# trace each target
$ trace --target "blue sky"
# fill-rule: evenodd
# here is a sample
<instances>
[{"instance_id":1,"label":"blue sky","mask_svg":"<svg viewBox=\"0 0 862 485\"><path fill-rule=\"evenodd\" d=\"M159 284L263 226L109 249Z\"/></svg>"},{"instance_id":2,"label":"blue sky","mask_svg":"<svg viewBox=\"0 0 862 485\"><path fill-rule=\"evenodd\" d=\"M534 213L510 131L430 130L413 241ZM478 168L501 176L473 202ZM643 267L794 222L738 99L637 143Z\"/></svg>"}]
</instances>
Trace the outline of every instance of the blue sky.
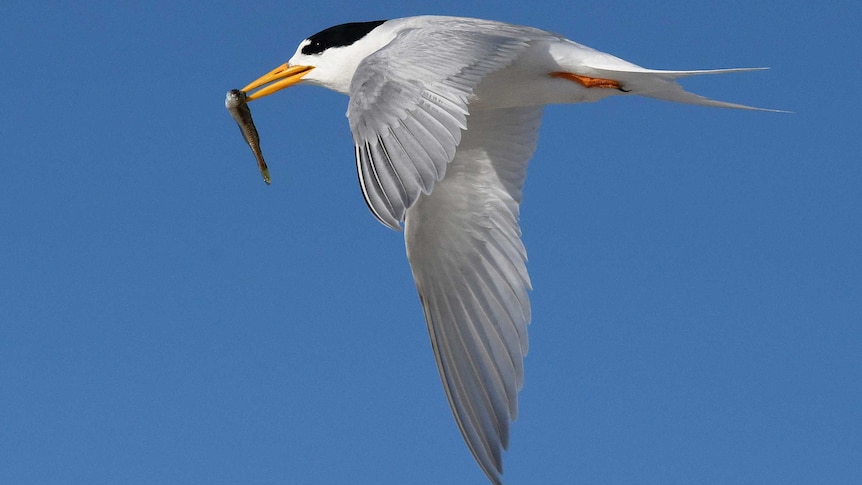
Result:
<instances>
[{"instance_id":1,"label":"blue sky","mask_svg":"<svg viewBox=\"0 0 862 485\"><path fill-rule=\"evenodd\" d=\"M770 66L770 71L687 80L687 88L717 99L795 111L792 115L711 109L630 98L548 108L525 190L522 224L535 291L526 380L505 463L506 483L717 484L859 483L862 478L862 195L859 68L861 6L856 2L555 2L492 6L459 2L222 2L188 6L165 1L119 7L115 1L73 5L14 2L0 18L3 102L0 135L0 483L269 483L486 484L457 431L442 390L400 236L377 223L365 207L357 184L344 97L315 87L291 89L252 105L274 183L266 188L222 101L226 90L244 85L288 59L302 38L336 23L432 13L491 18L545 28L648 67L675 69Z\"/></svg>"}]
</instances>

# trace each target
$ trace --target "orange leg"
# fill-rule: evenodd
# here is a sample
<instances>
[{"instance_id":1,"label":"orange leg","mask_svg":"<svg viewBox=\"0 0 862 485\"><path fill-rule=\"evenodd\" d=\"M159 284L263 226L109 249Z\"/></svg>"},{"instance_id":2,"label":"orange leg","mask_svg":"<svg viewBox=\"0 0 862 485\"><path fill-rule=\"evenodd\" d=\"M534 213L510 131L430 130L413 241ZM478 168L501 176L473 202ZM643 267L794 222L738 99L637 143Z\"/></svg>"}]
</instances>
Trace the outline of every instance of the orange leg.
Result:
<instances>
[{"instance_id":1,"label":"orange leg","mask_svg":"<svg viewBox=\"0 0 862 485\"><path fill-rule=\"evenodd\" d=\"M566 72L552 72L549 76L556 78L561 78L576 82L587 88L608 88L617 89L626 93L627 90L623 89L622 84L618 81L610 79L600 78L596 78L572 73Z\"/></svg>"}]
</instances>

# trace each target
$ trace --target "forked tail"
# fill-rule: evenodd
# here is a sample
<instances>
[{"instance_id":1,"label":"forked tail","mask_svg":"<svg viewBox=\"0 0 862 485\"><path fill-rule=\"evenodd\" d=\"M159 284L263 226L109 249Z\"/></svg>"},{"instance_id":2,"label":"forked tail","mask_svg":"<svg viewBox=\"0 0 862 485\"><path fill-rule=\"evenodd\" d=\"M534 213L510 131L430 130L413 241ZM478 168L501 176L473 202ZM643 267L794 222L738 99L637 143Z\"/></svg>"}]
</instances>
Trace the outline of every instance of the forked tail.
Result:
<instances>
[{"instance_id":1,"label":"forked tail","mask_svg":"<svg viewBox=\"0 0 862 485\"><path fill-rule=\"evenodd\" d=\"M664 100L690 104L728 108L775 112L787 112L782 110L760 108L710 99L687 91L675 81L680 78L698 75L731 73L763 70L769 68L739 68L706 70L674 71L646 69L631 64L622 66L590 66L589 68L601 77L617 80L621 83L623 90L629 93Z\"/></svg>"}]
</instances>

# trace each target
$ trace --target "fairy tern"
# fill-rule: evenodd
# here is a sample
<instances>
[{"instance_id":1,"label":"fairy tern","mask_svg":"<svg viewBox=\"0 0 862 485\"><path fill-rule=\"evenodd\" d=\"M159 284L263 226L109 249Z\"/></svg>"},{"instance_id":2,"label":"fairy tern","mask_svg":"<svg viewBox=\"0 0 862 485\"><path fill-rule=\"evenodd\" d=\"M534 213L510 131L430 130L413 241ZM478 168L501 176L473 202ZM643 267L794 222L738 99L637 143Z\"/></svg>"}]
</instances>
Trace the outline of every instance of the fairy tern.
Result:
<instances>
[{"instance_id":1,"label":"fairy tern","mask_svg":"<svg viewBox=\"0 0 862 485\"><path fill-rule=\"evenodd\" d=\"M710 99L685 91L675 80L686 76L758 70L763 68L675 71L647 69L543 30L492 21L457 17L421 16L393 20L349 23L330 27L302 41L289 61L244 87L250 102L296 84L318 85L350 96L347 111L361 190L371 212L385 226L404 231L407 252L443 386L457 424L476 461L492 483L502 484L502 451L508 447L509 423L517 417L517 396L523 382L523 359L528 350L527 329L531 314L528 293L531 289L519 224L519 209L527 165L535 149L544 104L591 102L611 96L636 95L699 105L756 110L760 109Z\"/></svg>"}]
</instances>

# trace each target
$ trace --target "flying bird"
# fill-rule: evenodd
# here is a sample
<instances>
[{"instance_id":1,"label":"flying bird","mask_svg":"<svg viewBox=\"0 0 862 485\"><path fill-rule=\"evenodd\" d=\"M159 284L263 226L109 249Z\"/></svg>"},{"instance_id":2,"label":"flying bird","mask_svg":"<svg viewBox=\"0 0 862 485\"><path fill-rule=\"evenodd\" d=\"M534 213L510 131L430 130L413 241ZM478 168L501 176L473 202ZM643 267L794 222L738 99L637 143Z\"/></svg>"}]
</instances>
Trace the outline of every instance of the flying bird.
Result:
<instances>
[{"instance_id":1,"label":"flying bird","mask_svg":"<svg viewBox=\"0 0 862 485\"><path fill-rule=\"evenodd\" d=\"M523 383L523 359L528 350L527 326L530 321L529 279L519 223L519 209L528 162L535 149L544 104L591 102L611 96L637 95L697 105L758 110L744 105L712 100L686 91L675 81L686 76L758 70L763 68L675 71L647 69L543 30L492 21L457 17L419 16L392 20L350 23L330 27L303 40L290 60L243 88L249 102L296 84L316 85L349 95L347 116L355 147L356 165L362 194L372 214L387 227L404 231L407 254L424 313L436 362L455 421L476 461L492 483L502 484L502 451L508 447L509 425L517 416L518 393Z\"/></svg>"}]
</instances>

